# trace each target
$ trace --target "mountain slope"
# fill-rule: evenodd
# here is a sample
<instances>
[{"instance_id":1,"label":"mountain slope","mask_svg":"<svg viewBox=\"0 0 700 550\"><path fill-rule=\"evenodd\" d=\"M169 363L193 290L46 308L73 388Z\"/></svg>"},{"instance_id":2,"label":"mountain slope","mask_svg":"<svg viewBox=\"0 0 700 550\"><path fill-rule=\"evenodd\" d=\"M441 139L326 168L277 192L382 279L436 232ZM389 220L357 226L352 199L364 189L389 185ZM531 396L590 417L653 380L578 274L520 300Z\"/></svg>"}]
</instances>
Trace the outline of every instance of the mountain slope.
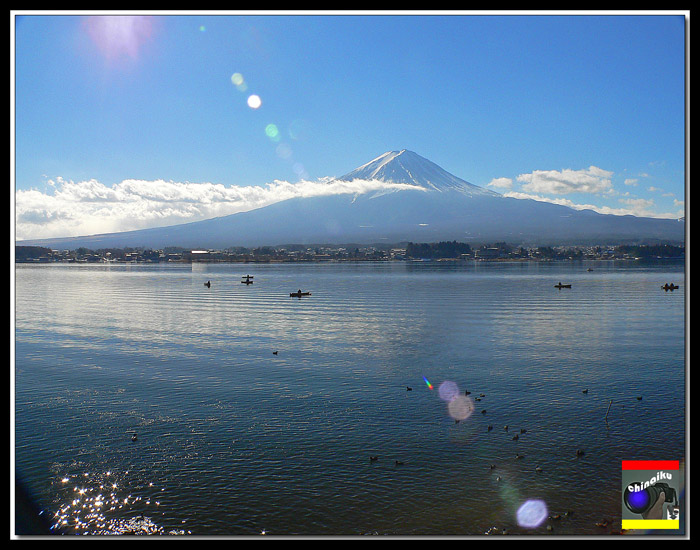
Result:
<instances>
[{"instance_id":1,"label":"mountain slope","mask_svg":"<svg viewBox=\"0 0 700 550\"><path fill-rule=\"evenodd\" d=\"M337 179L342 181L365 180L377 180L386 182L410 184L431 191L458 191L469 196L501 196L496 193L474 185L449 173L436 164L408 150L387 152L364 165Z\"/></svg>"},{"instance_id":2,"label":"mountain slope","mask_svg":"<svg viewBox=\"0 0 700 550\"><path fill-rule=\"evenodd\" d=\"M168 246L211 248L291 244L394 243L406 241L420 242L455 240L474 243L504 241L516 244L594 244L649 241L683 241L685 228L681 221L606 215L536 201L508 198L466 182L416 154L404 150L387 153L337 179L342 181L369 180L408 184L409 189L291 199L251 211L176 226L94 236L26 242L21 244L39 244L56 248L73 248L84 246L89 248L126 247L162 248Z\"/></svg>"}]
</instances>

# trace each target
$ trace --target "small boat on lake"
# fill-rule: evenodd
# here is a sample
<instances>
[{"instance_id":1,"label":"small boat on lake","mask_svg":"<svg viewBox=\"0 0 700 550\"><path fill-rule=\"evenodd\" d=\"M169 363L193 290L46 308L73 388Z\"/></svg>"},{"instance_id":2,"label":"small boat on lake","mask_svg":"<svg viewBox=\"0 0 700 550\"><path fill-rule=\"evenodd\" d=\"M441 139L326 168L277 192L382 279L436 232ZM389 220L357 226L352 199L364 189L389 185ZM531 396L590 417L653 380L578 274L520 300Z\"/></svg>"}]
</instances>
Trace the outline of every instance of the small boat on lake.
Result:
<instances>
[{"instance_id":1,"label":"small boat on lake","mask_svg":"<svg viewBox=\"0 0 700 550\"><path fill-rule=\"evenodd\" d=\"M247 275L243 277L241 283L244 284L253 284L253 280L251 280L255 277L248 275Z\"/></svg>"},{"instance_id":2,"label":"small boat on lake","mask_svg":"<svg viewBox=\"0 0 700 550\"><path fill-rule=\"evenodd\" d=\"M562 284L560 281L557 285L553 285L556 287L554 288L560 288L558 289L565 288L571 288L571 284Z\"/></svg>"},{"instance_id":3,"label":"small boat on lake","mask_svg":"<svg viewBox=\"0 0 700 550\"><path fill-rule=\"evenodd\" d=\"M660 288L664 289L666 291L670 290L672 291L679 288L679 286L672 283L670 284L666 283L665 285Z\"/></svg>"},{"instance_id":4,"label":"small boat on lake","mask_svg":"<svg viewBox=\"0 0 700 550\"><path fill-rule=\"evenodd\" d=\"M296 292L294 292L290 293L290 297L298 297L307 296L311 295L311 292L302 292L300 289Z\"/></svg>"}]
</instances>

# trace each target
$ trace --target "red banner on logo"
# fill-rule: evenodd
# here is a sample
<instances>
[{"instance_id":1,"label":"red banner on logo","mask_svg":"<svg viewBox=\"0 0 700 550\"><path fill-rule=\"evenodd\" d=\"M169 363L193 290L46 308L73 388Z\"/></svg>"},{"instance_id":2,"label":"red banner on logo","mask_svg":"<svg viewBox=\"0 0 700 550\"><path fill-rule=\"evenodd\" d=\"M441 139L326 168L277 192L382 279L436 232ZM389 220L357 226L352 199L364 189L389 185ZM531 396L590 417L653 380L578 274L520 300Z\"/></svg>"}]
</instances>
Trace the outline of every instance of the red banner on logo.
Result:
<instances>
[{"instance_id":1,"label":"red banner on logo","mask_svg":"<svg viewBox=\"0 0 700 550\"><path fill-rule=\"evenodd\" d=\"M622 460L622 470L679 470L679 460Z\"/></svg>"}]
</instances>

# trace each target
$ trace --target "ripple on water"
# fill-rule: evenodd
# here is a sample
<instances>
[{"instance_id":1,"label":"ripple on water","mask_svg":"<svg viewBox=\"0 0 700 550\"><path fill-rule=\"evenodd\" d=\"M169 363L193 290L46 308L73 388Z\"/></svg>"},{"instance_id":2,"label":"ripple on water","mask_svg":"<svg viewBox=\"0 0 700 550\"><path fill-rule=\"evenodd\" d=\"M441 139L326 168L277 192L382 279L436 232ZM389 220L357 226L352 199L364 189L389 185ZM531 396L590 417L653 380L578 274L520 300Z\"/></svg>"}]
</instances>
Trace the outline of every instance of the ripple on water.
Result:
<instances>
[{"instance_id":1,"label":"ripple on water","mask_svg":"<svg viewBox=\"0 0 700 550\"><path fill-rule=\"evenodd\" d=\"M600 488L618 482L620 461L628 453L665 453L668 448L683 449L683 295L661 293L649 274L608 275L602 270L578 276L570 292L557 292L551 285L575 268L538 265L536 272L505 266L420 267L404 266L245 266L256 277L253 286L241 285L238 265L171 267L130 266L129 270L24 268L17 284L16 459L52 519L56 533L315 534L482 534L497 525L495 532L544 532L545 526L522 527L517 524L517 509L529 499L544 502L550 515L562 517L553 532L597 533L598 514L619 515L619 500L600 497ZM301 286L314 291L309 300L290 299L288 292ZM457 389L447 401L440 399L439 387L450 380ZM631 396L656 387L657 402ZM611 398L614 402L607 425L602 419ZM138 430L138 442L132 445L128 433ZM568 506L576 513L563 519Z\"/></svg>"}]
</instances>

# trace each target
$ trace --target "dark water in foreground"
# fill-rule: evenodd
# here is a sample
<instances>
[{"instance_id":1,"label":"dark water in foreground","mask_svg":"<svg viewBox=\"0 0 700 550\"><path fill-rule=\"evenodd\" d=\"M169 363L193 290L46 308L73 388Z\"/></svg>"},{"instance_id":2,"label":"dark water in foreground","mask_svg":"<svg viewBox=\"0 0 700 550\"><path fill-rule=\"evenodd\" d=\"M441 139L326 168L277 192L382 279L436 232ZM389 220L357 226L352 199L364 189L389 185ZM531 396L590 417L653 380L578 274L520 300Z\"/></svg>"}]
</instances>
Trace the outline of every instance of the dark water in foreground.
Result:
<instances>
[{"instance_id":1,"label":"dark water in foreground","mask_svg":"<svg viewBox=\"0 0 700 550\"><path fill-rule=\"evenodd\" d=\"M111 265L16 266L15 454L17 474L26 482L54 533L180 533L198 535L481 535L491 530L516 534L609 534L620 526L620 466L622 459L683 460L685 451L685 290L683 266L619 263L473 263L456 265L438 263ZM551 518L532 530L518 526L515 513L528 498L544 501ZM439 394L452 382L462 397L450 407ZM290 298L297 288L313 292L310 297ZM667 281L681 286L671 293L659 289ZM247 272L255 277L252 286L239 283ZM559 281L573 284L571 289L555 289Z\"/></svg>"}]
</instances>

